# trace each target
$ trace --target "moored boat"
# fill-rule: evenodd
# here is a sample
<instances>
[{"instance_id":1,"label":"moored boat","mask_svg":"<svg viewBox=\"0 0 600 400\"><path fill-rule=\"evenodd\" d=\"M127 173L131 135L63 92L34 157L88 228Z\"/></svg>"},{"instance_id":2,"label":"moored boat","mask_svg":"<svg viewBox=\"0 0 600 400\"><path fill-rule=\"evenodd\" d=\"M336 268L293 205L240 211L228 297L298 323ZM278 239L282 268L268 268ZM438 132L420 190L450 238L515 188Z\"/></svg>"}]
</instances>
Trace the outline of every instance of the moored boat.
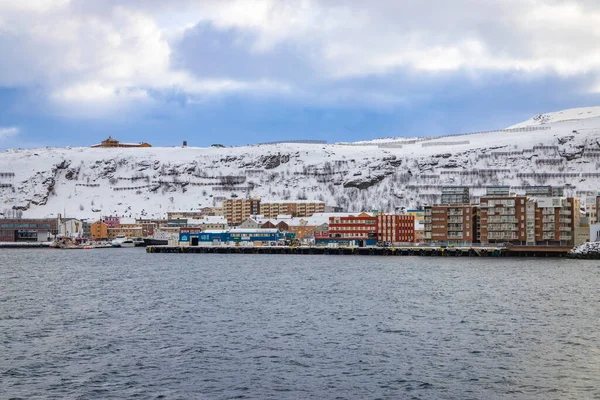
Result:
<instances>
[{"instance_id":1,"label":"moored boat","mask_svg":"<svg viewBox=\"0 0 600 400\"><path fill-rule=\"evenodd\" d=\"M126 248L135 247L134 241L132 239L128 239L125 235L118 235L111 243L112 248L113 247L120 248Z\"/></svg>"}]
</instances>

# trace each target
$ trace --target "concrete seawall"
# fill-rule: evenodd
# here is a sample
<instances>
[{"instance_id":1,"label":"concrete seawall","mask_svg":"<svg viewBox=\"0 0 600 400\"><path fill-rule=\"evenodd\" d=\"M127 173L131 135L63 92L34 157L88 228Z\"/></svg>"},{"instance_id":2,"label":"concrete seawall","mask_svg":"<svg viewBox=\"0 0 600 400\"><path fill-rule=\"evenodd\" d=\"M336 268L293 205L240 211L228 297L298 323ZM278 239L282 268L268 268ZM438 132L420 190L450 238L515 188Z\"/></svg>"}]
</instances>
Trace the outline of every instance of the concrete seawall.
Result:
<instances>
[{"instance_id":1,"label":"concrete seawall","mask_svg":"<svg viewBox=\"0 0 600 400\"><path fill-rule=\"evenodd\" d=\"M269 247L201 246L149 246L145 250L150 253L205 254L279 254L302 255L350 255L373 256L421 256L454 257L566 257L570 248L558 247L507 247L503 248L487 247L449 247L445 248L437 247L395 247L391 248L371 247L350 248L346 247L331 248L327 247L307 247L273 246Z\"/></svg>"}]
</instances>

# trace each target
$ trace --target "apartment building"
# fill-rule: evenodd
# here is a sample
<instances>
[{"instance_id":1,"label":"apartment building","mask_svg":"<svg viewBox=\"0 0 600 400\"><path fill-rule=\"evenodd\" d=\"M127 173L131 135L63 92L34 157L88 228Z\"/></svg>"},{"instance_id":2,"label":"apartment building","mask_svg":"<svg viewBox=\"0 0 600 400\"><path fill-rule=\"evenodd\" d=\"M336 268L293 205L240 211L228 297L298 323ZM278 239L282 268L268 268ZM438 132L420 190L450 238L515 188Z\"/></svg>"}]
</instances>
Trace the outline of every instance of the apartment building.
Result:
<instances>
[{"instance_id":1,"label":"apartment building","mask_svg":"<svg viewBox=\"0 0 600 400\"><path fill-rule=\"evenodd\" d=\"M528 198L525 196L491 196L487 195L480 199L480 223L479 230L481 243L505 243L509 242L517 244L525 244L527 241L527 208Z\"/></svg>"},{"instance_id":2,"label":"apartment building","mask_svg":"<svg viewBox=\"0 0 600 400\"><path fill-rule=\"evenodd\" d=\"M541 197L534 200L536 201L535 213L535 240L536 244L573 245L575 238L575 233L576 229L580 224L580 198L551 197Z\"/></svg>"},{"instance_id":3,"label":"apartment building","mask_svg":"<svg viewBox=\"0 0 600 400\"><path fill-rule=\"evenodd\" d=\"M476 241L477 225L477 206L469 204L441 204L439 205L426 206L424 212L424 240L429 241L453 243L471 243Z\"/></svg>"},{"instance_id":4,"label":"apartment building","mask_svg":"<svg viewBox=\"0 0 600 400\"><path fill-rule=\"evenodd\" d=\"M415 242L415 215L395 215L397 214L387 215L377 215L377 240L382 242L395 243L400 243Z\"/></svg>"},{"instance_id":5,"label":"apartment building","mask_svg":"<svg viewBox=\"0 0 600 400\"><path fill-rule=\"evenodd\" d=\"M341 216L331 217L329 220L328 235L330 240L337 241L357 241L359 246L368 245L375 245L377 241L377 217L366 213L364 213L354 216Z\"/></svg>"},{"instance_id":6,"label":"apartment building","mask_svg":"<svg viewBox=\"0 0 600 400\"><path fill-rule=\"evenodd\" d=\"M260 212L265 218L269 219L276 218L280 215L290 215L293 217L309 217L316 213L321 213L325 212L325 203L317 201L303 201L299 200L297 201L264 202L260 204Z\"/></svg>"},{"instance_id":7,"label":"apartment building","mask_svg":"<svg viewBox=\"0 0 600 400\"><path fill-rule=\"evenodd\" d=\"M564 197L564 188L560 187L546 186L529 186L525 191L525 195L531 197Z\"/></svg>"},{"instance_id":8,"label":"apartment building","mask_svg":"<svg viewBox=\"0 0 600 400\"><path fill-rule=\"evenodd\" d=\"M261 199L225 199L222 203L223 216L227 219L228 225L235 226L240 224L252 215L260 214Z\"/></svg>"},{"instance_id":9,"label":"apartment building","mask_svg":"<svg viewBox=\"0 0 600 400\"><path fill-rule=\"evenodd\" d=\"M469 188L465 187L443 187L441 197L441 204L470 204L470 193Z\"/></svg>"},{"instance_id":10,"label":"apartment building","mask_svg":"<svg viewBox=\"0 0 600 400\"><path fill-rule=\"evenodd\" d=\"M167 212L167 218L168 220L179 219L196 219L201 218L206 214L201 210L197 211L171 211Z\"/></svg>"}]
</instances>

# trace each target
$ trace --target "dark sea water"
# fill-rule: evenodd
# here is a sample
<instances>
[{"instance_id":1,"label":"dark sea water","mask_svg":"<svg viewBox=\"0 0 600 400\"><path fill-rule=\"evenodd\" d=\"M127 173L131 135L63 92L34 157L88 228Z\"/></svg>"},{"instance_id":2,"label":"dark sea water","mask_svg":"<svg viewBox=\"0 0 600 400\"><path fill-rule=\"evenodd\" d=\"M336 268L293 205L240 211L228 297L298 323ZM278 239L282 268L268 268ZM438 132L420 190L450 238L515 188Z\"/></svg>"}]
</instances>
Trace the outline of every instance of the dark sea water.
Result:
<instances>
[{"instance_id":1,"label":"dark sea water","mask_svg":"<svg viewBox=\"0 0 600 400\"><path fill-rule=\"evenodd\" d=\"M147 254L141 249L80 250L0 250L0 398L97 399L570 399L600 398L600 262L565 260L331 256Z\"/></svg>"}]
</instances>

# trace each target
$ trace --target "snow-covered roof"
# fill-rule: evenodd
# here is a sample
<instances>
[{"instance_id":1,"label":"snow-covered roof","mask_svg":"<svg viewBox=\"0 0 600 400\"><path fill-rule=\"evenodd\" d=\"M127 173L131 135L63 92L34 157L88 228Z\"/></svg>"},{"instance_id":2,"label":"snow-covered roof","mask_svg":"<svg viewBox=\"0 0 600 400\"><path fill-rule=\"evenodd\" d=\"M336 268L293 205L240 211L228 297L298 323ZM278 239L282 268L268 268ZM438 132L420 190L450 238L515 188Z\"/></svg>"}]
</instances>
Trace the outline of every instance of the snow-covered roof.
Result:
<instances>
[{"instance_id":1,"label":"snow-covered roof","mask_svg":"<svg viewBox=\"0 0 600 400\"><path fill-rule=\"evenodd\" d=\"M229 230L230 233L266 233L264 234L271 233L275 233L279 232L279 230L275 228L234 228Z\"/></svg>"}]
</instances>

